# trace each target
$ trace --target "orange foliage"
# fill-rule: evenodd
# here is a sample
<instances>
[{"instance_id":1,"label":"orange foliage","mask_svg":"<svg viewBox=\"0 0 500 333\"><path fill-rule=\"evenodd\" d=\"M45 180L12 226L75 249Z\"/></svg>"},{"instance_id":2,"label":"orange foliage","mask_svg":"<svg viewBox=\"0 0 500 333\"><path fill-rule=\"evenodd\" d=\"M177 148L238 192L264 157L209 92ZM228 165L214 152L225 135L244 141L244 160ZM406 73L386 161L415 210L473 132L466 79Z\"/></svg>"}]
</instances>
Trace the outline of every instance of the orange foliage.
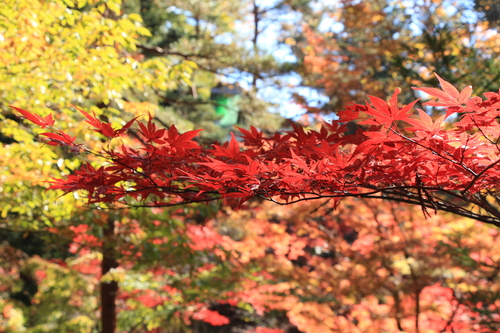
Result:
<instances>
[{"instance_id":1,"label":"orange foliage","mask_svg":"<svg viewBox=\"0 0 500 333\"><path fill-rule=\"evenodd\" d=\"M266 203L244 211L230 212L228 216L218 216L215 226L232 226L245 235L232 247L237 253L231 258L236 264L261 268L241 283L241 290L235 294L242 302L252 305L256 312L265 316L268 311L283 311L294 326L304 333L353 332L394 332L398 331L419 332L456 332L487 331L493 327L499 328L497 322L500 318L497 313L498 301L489 298L500 290L497 276L498 267L490 264L499 258L500 250L495 245L498 240L498 230L476 222L447 215L435 215L425 220L419 208L388 202L377 202L350 198L333 213L324 206L312 214L319 204L300 204L289 210ZM484 297L484 304L476 303L476 297Z\"/></svg>"}]
</instances>

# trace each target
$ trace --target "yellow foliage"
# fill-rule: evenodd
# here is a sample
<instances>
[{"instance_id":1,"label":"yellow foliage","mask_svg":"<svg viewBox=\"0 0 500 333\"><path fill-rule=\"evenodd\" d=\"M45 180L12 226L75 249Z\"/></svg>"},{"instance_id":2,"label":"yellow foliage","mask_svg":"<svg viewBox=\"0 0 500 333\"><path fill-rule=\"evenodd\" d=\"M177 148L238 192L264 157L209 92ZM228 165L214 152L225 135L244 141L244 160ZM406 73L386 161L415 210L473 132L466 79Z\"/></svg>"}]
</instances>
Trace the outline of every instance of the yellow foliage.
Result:
<instances>
[{"instance_id":1,"label":"yellow foliage","mask_svg":"<svg viewBox=\"0 0 500 333\"><path fill-rule=\"evenodd\" d=\"M65 197L66 206L56 205L59 193L43 193L48 184L39 181L68 174L79 165L80 161L61 149L56 152L35 137L43 130L23 127L18 114L14 114L7 105L14 105L44 116L49 113L54 113L59 129L69 129L73 135L82 135L88 128L81 115L71 105L86 108L96 104L91 110L98 115L105 115L118 127L134 116L155 111L151 99L154 90L175 89L179 83L189 84L190 75L194 66L189 62L172 65L165 58L145 61L135 51L140 38L150 36L150 32L141 25L141 18L138 14L122 15L121 0L100 1L88 0L5 0L0 7L0 96L2 100L0 134L12 141L0 147L0 208L1 216L6 217L11 213L20 213L19 220L24 224L29 223L31 216L39 216L37 222L52 223L54 218L68 217L76 204L75 199ZM89 147L100 143L98 134L85 138ZM71 163L57 163L63 154L68 160L73 159ZM11 221L9 227L17 225Z\"/></svg>"}]
</instances>

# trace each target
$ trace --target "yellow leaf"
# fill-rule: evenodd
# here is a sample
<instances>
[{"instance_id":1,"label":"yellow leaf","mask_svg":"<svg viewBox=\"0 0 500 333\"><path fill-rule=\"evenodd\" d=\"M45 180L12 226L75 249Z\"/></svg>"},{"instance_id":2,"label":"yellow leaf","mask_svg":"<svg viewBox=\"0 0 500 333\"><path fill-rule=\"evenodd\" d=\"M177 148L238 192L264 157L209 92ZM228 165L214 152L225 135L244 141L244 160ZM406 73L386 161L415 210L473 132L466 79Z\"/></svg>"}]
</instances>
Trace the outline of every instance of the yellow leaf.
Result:
<instances>
[{"instance_id":1,"label":"yellow leaf","mask_svg":"<svg viewBox=\"0 0 500 333\"><path fill-rule=\"evenodd\" d=\"M63 0L64 4L65 4L69 7L74 7L75 5L74 1L72 0Z\"/></svg>"},{"instance_id":2,"label":"yellow leaf","mask_svg":"<svg viewBox=\"0 0 500 333\"><path fill-rule=\"evenodd\" d=\"M108 9L109 9L115 13L117 15L119 15L121 11L121 5L115 2L108 2L107 5Z\"/></svg>"},{"instance_id":3,"label":"yellow leaf","mask_svg":"<svg viewBox=\"0 0 500 333\"><path fill-rule=\"evenodd\" d=\"M147 28L143 27L139 27L138 29L137 27L137 32L143 36L150 37L153 35L151 33Z\"/></svg>"},{"instance_id":4,"label":"yellow leaf","mask_svg":"<svg viewBox=\"0 0 500 333\"><path fill-rule=\"evenodd\" d=\"M130 18L130 20L138 22L143 22L142 18L139 14L133 13L128 15L128 18Z\"/></svg>"},{"instance_id":5,"label":"yellow leaf","mask_svg":"<svg viewBox=\"0 0 500 333\"><path fill-rule=\"evenodd\" d=\"M0 215L2 218L6 218L9 212L9 211L12 207L12 205L8 204L4 206L0 214Z\"/></svg>"},{"instance_id":6,"label":"yellow leaf","mask_svg":"<svg viewBox=\"0 0 500 333\"><path fill-rule=\"evenodd\" d=\"M104 14L106 10L106 6L103 4L102 4L97 7L97 11L102 14Z\"/></svg>"}]
</instances>

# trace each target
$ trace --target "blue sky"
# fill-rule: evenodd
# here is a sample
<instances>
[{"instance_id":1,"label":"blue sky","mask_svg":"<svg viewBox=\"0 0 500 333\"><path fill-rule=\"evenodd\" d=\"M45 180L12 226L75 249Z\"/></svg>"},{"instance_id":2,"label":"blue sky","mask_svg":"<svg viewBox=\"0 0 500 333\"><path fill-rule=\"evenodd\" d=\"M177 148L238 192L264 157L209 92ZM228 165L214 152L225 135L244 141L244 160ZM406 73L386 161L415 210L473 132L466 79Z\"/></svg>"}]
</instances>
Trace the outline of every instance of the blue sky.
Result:
<instances>
[{"instance_id":1,"label":"blue sky","mask_svg":"<svg viewBox=\"0 0 500 333\"><path fill-rule=\"evenodd\" d=\"M278 89L269 82L258 81L259 95L262 99L278 105L270 111L278 112L288 118L296 118L305 113L305 110L292 102L292 93L297 92L306 97L311 101L311 105L314 106L316 100L320 103L327 102L327 98L318 93L316 90L304 87L299 87L301 83L301 77L296 74L292 74L279 77L283 87ZM279 16L279 21L275 22L263 21L263 23L266 27L259 37L258 43L260 48L269 52L279 61L286 62L295 62L296 60L289 47L279 42L281 23L297 24L300 20L298 12ZM238 82L244 88L249 89L251 84L252 79L250 75L244 75L237 73L233 78L230 76L222 79L229 82ZM324 14L320 28L331 29L336 23ZM241 22L241 27L237 29L242 32L244 37L247 30L249 38L253 32L252 27L247 23ZM335 0L322 0L318 1L314 9L318 9L325 5L333 5L338 2ZM263 8L272 7L277 1L261 0L256 3ZM252 48L252 42L248 41L248 49ZM342 29L342 25L338 24L337 29Z\"/></svg>"},{"instance_id":2,"label":"blue sky","mask_svg":"<svg viewBox=\"0 0 500 333\"><path fill-rule=\"evenodd\" d=\"M259 91L259 96L265 100L278 105L271 111L278 112L288 118L296 118L305 113L301 107L293 103L291 97L293 92L297 92L301 95L307 98L311 106L317 106L325 103L329 100L316 90L304 87L300 87L301 81L301 77L296 74L290 74L280 78L283 88L279 88L265 81L259 81L258 85ZM274 55L279 61L288 62L294 62L296 59L287 45L279 42L281 23L284 22L294 25L301 21L298 12L285 15L280 15L278 21L274 22L263 22L266 28L259 37L258 43L260 48ZM244 88L249 89L252 80L251 76L240 73L227 73L228 75L220 78L224 81L233 83L237 82ZM338 32L342 31L343 25L335 21L327 15L322 15L320 18L319 30ZM252 38L253 29L250 16L248 22L239 22L241 26L237 28L243 37ZM321 8L338 6L338 0L317 0L313 5L314 10L321 12ZM445 2L453 3L455 0L443 0L442 4L449 15L453 15L457 10L455 6L451 5L446 5ZM417 14L411 10L413 3L425 2L423 0L407 0L402 3L408 8L408 14L412 16ZM416 18L410 26L416 35L421 34L421 26ZM467 11L462 14L464 19L470 21L478 20L473 11ZM277 0L259 0L257 3L264 8L273 6ZM461 4L467 3L470 7L473 0L462 0ZM221 43L226 38L232 38L232 36L221 37ZM248 48L252 49L252 43L248 41Z\"/></svg>"}]
</instances>

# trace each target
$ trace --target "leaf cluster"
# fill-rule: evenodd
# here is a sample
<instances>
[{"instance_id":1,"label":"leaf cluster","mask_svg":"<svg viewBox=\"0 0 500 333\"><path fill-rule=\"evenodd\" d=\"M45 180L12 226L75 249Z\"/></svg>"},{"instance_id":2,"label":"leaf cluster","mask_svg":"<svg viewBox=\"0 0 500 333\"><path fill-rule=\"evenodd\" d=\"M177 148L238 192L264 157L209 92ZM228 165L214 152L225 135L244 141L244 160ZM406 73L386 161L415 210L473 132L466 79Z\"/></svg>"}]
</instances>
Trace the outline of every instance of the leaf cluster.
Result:
<instances>
[{"instance_id":1,"label":"leaf cluster","mask_svg":"<svg viewBox=\"0 0 500 333\"><path fill-rule=\"evenodd\" d=\"M88 203L110 203L122 206L167 206L224 199L237 202L240 206L251 197L259 197L282 204L322 198L362 197L392 200L420 205L426 215L428 209L445 211L497 225L500 215L495 206L500 200L497 195L500 172L499 130L497 105L500 98L498 93L485 93L486 100L471 96L472 90L468 86L461 92L438 76L443 90L431 88L416 88L438 99L428 103L429 106L439 106L446 109L446 115L434 121L421 109L415 118L411 111L415 102L401 108L397 103L398 90L388 102L374 96L364 105L352 104L339 114L340 119L323 125L320 131L307 131L293 124L294 130L266 137L253 127L249 130L239 128L243 142L239 142L233 135L229 142L206 148L200 146L193 140L198 130L179 134L174 125L168 130L158 129L151 119L138 130L141 139L137 149L124 145L95 152L73 142L59 140L64 133L54 128L55 133L42 134L57 145L69 145L74 149L82 149L105 158L109 163L98 168L86 164L72 175L52 182L51 189L61 189L66 193L81 190L86 190ZM107 133L101 130L106 124L92 117L92 125L110 140L123 133L123 128ZM360 119L365 127L353 134L347 134L345 121ZM445 127L445 121L454 121Z\"/></svg>"}]
</instances>

